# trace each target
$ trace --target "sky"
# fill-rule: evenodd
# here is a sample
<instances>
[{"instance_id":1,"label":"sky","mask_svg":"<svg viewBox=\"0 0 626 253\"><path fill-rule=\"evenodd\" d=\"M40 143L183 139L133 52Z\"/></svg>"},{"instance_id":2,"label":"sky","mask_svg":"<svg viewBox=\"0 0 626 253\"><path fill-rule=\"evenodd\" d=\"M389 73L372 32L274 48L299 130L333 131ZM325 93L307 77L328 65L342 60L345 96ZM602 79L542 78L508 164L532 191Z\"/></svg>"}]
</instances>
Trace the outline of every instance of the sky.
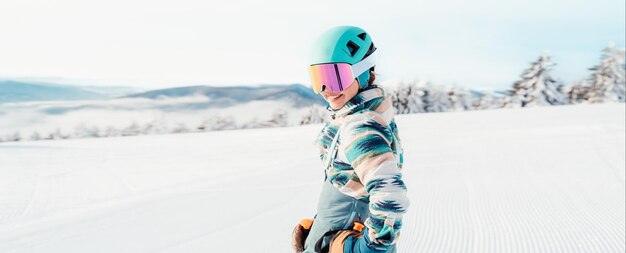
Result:
<instances>
[{"instance_id":1,"label":"sky","mask_svg":"<svg viewBox=\"0 0 626 253\"><path fill-rule=\"evenodd\" d=\"M552 76L565 82L576 81L589 76L588 68L598 63L603 49L612 41L618 48L625 45L625 4L623 0L538 0L516 1L477 0L473 1L451 0L425 1L297 1L275 0L259 1L129 0L92 1L76 0L0 0L0 79L14 79L90 85L117 85L153 88L193 85L237 85L310 83L307 68L313 43L323 31L337 25L353 25L362 27L370 33L379 51L377 66L377 81L429 80L436 83L475 88L505 89L509 87L530 64L546 51L556 63Z\"/></svg>"}]
</instances>

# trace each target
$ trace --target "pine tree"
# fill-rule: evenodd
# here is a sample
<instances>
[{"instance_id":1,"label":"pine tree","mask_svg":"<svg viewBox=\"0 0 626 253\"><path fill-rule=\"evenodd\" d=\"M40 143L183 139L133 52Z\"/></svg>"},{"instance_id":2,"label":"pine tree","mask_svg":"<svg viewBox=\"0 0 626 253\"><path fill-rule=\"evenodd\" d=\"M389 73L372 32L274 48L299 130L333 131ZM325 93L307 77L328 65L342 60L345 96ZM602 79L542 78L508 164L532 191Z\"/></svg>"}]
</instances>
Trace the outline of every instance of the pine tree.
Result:
<instances>
[{"instance_id":1,"label":"pine tree","mask_svg":"<svg viewBox=\"0 0 626 253\"><path fill-rule=\"evenodd\" d=\"M273 127L283 127L288 126L288 111L283 109L278 109L273 113L272 118L267 122Z\"/></svg>"},{"instance_id":2,"label":"pine tree","mask_svg":"<svg viewBox=\"0 0 626 253\"><path fill-rule=\"evenodd\" d=\"M459 88L455 86L452 86L448 91L449 104L451 105L450 109L454 111L461 111L470 110L472 109L471 98L469 92L466 88Z\"/></svg>"},{"instance_id":3,"label":"pine tree","mask_svg":"<svg viewBox=\"0 0 626 253\"><path fill-rule=\"evenodd\" d=\"M395 98L396 96L396 113L399 114L405 114L410 113L409 103L409 99L412 95L412 89L411 85L408 85L404 83L400 83L397 88Z\"/></svg>"},{"instance_id":4,"label":"pine tree","mask_svg":"<svg viewBox=\"0 0 626 253\"><path fill-rule=\"evenodd\" d=\"M426 108L427 112L444 112L448 111L451 107L449 96L446 86L437 85L429 86L429 91L430 91L426 97Z\"/></svg>"},{"instance_id":5,"label":"pine tree","mask_svg":"<svg viewBox=\"0 0 626 253\"><path fill-rule=\"evenodd\" d=\"M586 94L589 92L589 86L585 81L581 81L566 87L564 90L564 94L568 103L571 104L577 104L582 102L585 101Z\"/></svg>"},{"instance_id":6,"label":"pine tree","mask_svg":"<svg viewBox=\"0 0 626 253\"><path fill-rule=\"evenodd\" d=\"M608 47L603 50L603 54L601 58L601 63L589 69L595 72L587 80L589 84L588 91L583 95L588 102L595 103L608 101L621 102L625 102L626 98L625 90L626 86L625 76L624 53L624 49L616 50L614 44L610 43Z\"/></svg>"},{"instance_id":7,"label":"pine tree","mask_svg":"<svg viewBox=\"0 0 626 253\"><path fill-rule=\"evenodd\" d=\"M124 128L121 132L121 136L134 136L138 135L141 131L139 126L136 122L132 122L128 127Z\"/></svg>"},{"instance_id":8,"label":"pine tree","mask_svg":"<svg viewBox=\"0 0 626 253\"><path fill-rule=\"evenodd\" d=\"M140 134L144 135L157 134L161 134L169 132L166 126L162 119L152 119L154 120L148 122L141 128L140 133ZM105 134L109 130L108 128L106 131L105 129Z\"/></svg>"},{"instance_id":9,"label":"pine tree","mask_svg":"<svg viewBox=\"0 0 626 253\"><path fill-rule=\"evenodd\" d=\"M521 75L522 79L514 83L513 88L510 92L512 95L514 101L518 101L521 105L523 107L538 105L555 105L563 103L563 96L557 89L558 85L557 81L549 75L555 63L551 62L550 56L545 52L537 61L533 62L529 68Z\"/></svg>"},{"instance_id":10,"label":"pine tree","mask_svg":"<svg viewBox=\"0 0 626 253\"><path fill-rule=\"evenodd\" d=\"M310 107L308 112L303 116L299 123L301 125L316 124L325 122L326 116L320 107L316 105L314 105Z\"/></svg>"},{"instance_id":11,"label":"pine tree","mask_svg":"<svg viewBox=\"0 0 626 253\"><path fill-rule=\"evenodd\" d=\"M40 136L39 132L35 131L31 134L30 139L32 141L36 141L41 140L41 136Z\"/></svg>"},{"instance_id":12,"label":"pine tree","mask_svg":"<svg viewBox=\"0 0 626 253\"><path fill-rule=\"evenodd\" d=\"M201 125L196 128L202 131L212 131L225 130L236 129L236 127L235 120L230 116L224 117L218 116L220 115L215 115L203 121Z\"/></svg>"},{"instance_id":13,"label":"pine tree","mask_svg":"<svg viewBox=\"0 0 626 253\"><path fill-rule=\"evenodd\" d=\"M495 104L495 100L492 94L490 93L485 93L483 96L478 99L474 101L473 105L476 110L483 110L496 108Z\"/></svg>"},{"instance_id":14,"label":"pine tree","mask_svg":"<svg viewBox=\"0 0 626 253\"><path fill-rule=\"evenodd\" d=\"M172 133L187 133L191 131L187 128L187 127L185 123L184 123L178 122L175 127L172 129Z\"/></svg>"},{"instance_id":15,"label":"pine tree","mask_svg":"<svg viewBox=\"0 0 626 253\"><path fill-rule=\"evenodd\" d=\"M409 88L407 101L408 111L407 113L420 113L427 112L427 95L429 94L428 89L428 82L421 81L423 82L414 82L413 85L410 85Z\"/></svg>"},{"instance_id":16,"label":"pine tree","mask_svg":"<svg viewBox=\"0 0 626 253\"><path fill-rule=\"evenodd\" d=\"M57 129L53 132L49 134L49 138L52 139L56 140L63 139L67 139L71 136L68 134L64 134L61 130L60 128L55 128Z\"/></svg>"},{"instance_id":17,"label":"pine tree","mask_svg":"<svg viewBox=\"0 0 626 253\"><path fill-rule=\"evenodd\" d=\"M7 141L12 142L17 142L22 140L21 134L19 132L15 132L12 134L7 136Z\"/></svg>"},{"instance_id":18,"label":"pine tree","mask_svg":"<svg viewBox=\"0 0 626 253\"><path fill-rule=\"evenodd\" d=\"M237 128L236 123L233 117L229 116L225 116L227 117L219 117L218 120L214 126L214 130L230 130L235 129Z\"/></svg>"},{"instance_id":19,"label":"pine tree","mask_svg":"<svg viewBox=\"0 0 626 253\"><path fill-rule=\"evenodd\" d=\"M114 127L112 126L108 126L104 131L103 137L116 137L121 135L120 131Z\"/></svg>"},{"instance_id":20,"label":"pine tree","mask_svg":"<svg viewBox=\"0 0 626 253\"><path fill-rule=\"evenodd\" d=\"M388 97L390 98L396 114L402 114L417 113L426 112L426 103L425 99L427 95L427 88L423 86L425 86L426 82L420 82L414 81L408 84L403 82L399 83L397 87L391 90L391 95Z\"/></svg>"},{"instance_id":21,"label":"pine tree","mask_svg":"<svg viewBox=\"0 0 626 253\"><path fill-rule=\"evenodd\" d=\"M88 136L92 138L97 138L101 137L101 135L100 128L97 126L93 126L89 128L88 127L87 132Z\"/></svg>"},{"instance_id":22,"label":"pine tree","mask_svg":"<svg viewBox=\"0 0 626 253\"><path fill-rule=\"evenodd\" d=\"M258 118L254 117L256 118L254 118L246 123L243 124L241 128L244 129L258 128L261 127L262 123L259 122Z\"/></svg>"},{"instance_id":23,"label":"pine tree","mask_svg":"<svg viewBox=\"0 0 626 253\"><path fill-rule=\"evenodd\" d=\"M391 103L394 110L395 114L399 114L399 110L398 93L398 88L396 87L392 88L387 88L386 91L386 97Z\"/></svg>"},{"instance_id":24,"label":"pine tree","mask_svg":"<svg viewBox=\"0 0 626 253\"><path fill-rule=\"evenodd\" d=\"M516 108L521 106L520 104L516 103L514 103L512 98L509 96L504 96L499 99L499 108Z\"/></svg>"},{"instance_id":25,"label":"pine tree","mask_svg":"<svg viewBox=\"0 0 626 253\"><path fill-rule=\"evenodd\" d=\"M91 137L89 133L89 129L88 128L85 124L81 124L77 126L76 125L73 136L75 138L84 138Z\"/></svg>"}]
</instances>

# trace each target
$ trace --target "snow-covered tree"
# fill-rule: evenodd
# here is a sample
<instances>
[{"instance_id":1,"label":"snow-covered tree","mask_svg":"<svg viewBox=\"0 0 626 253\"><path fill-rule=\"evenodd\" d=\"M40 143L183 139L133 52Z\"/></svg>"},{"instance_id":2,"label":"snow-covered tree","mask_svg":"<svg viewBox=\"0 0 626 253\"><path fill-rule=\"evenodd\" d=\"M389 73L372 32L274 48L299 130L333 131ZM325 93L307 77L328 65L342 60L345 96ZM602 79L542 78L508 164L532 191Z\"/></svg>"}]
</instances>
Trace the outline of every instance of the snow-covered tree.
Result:
<instances>
[{"instance_id":1,"label":"snow-covered tree","mask_svg":"<svg viewBox=\"0 0 626 253\"><path fill-rule=\"evenodd\" d=\"M259 121L257 117L254 118L248 122L244 123L241 127L243 129L257 128L262 127L262 122Z\"/></svg>"},{"instance_id":2,"label":"snow-covered tree","mask_svg":"<svg viewBox=\"0 0 626 253\"><path fill-rule=\"evenodd\" d=\"M224 117L218 116L220 115L216 115L211 117L204 120L197 128L198 130L203 131L212 131L225 130L236 129L236 127L235 120L230 116Z\"/></svg>"},{"instance_id":3,"label":"snow-covered tree","mask_svg":"<svg viewBox=\"0 0 626 253\"><path fill-rule=\"evenodd\" d=\"M496 104L496 100L491 93L485 93L483 96L473 101L473 105L474 109L478 110L482 110L491 109L497 108Z\"/></svg>"},{"instance_id":4,"label":"snow-covered tree","mask_svg":"<svg viewBox=\"0 0 626 253\"><path fill-rule=\"evenodd\" d=\"M302 118L299 123L299 125L316 124L325 122L327 116L324 112L324 111L320 106L316 105L312 105L307 112Z\"/></svg>"},{"instance_id":5,"label":"snow-covered tree","mask_svg":"<svg viewBox=\"0 0 626 253\"><path fill-rule=\"evenodd\" d=\"M9 134L3 139L7 142L17 142L22 140L22 138L20 132L16 132L18 131L15 132L11 134Z\"/></svg>"},{"instance_id":6,"label":"snow-covered tree","mask_svg":"<svg viewBox=\"0 0 626 253\"><path fill-rule=\"evenodd\" d=\"M48 134L42 134L41 139L42 140L53 140L54 138L53 133L51 132L46 133Z\"/></svg>"},{"instance_id":7,"label":"snow-covered tree","mask_svg":"<svg viewBox=\"0 0 626 253\"><path fill-rule=\"evenodd\" d=\"M392 87L394 88L386 88L386 97L391 103L395 113L398 114L399 114L398 109L399 108L398 103L398 88L396 87Z\"/></svg>"},{"instance_id":8,"label":"snow-covered tree","mask_svg":"<svg viewBox=\"0 0 626 253\"><path fill-rule=\"evenodd\" d=\"M48 138L50 139L57 140L62 139L66 139L70 138L70 134L68 133L63 133L60 128L55 128L57 129L53 132L49 133Z\"/></svg>"},{"instance_id":9,"label":"snow-covered tree","mask_svg":"<svg viewBox=\"0 0 626 253\"><path fill-rule=\"evenodd\" d=\"M103 137L116 137L121 135L121 131L116 128L112 126L109 126L104 130Z\"/></svg>"},{"instance_id":10,"label":"snow-covered tree","mask_svg":"<svg viewBox=\"0 0 626 253\"><path fill-rule=\"evenodd\" d=\"M448 111L451 107L451 105L448 92L446 87L441 85L434 85L429 87L428 91L426 98L426 112L444 112Z\"/></svg>"},{"instance_id":11,"label":"snow-covered tree","mask_svg":"<svg viewBox=\"0 0 626 253\"><path fill-rule=\"evenodd\" d=\"M559 84L550 74L551 70L556 64L551 61L550 57L546 52L534 62L531 65L521 76L522 79L514 83L513 88L510 92L513 97L513 101L519 101L522 107L534 106L535 105L555 105L563 103L563 95L559 92L557 88Z\"/></svg>"},{"instance_id":12,"label":"snow-covered tree","mask_svg":"<svg viewBox=\"0 0 626 253\"><path fill-rule=\"evenodd\" d=\"M588 90L585 94L585 98L588 102L595 103L608 101L621 102L625 102L626 98L625 90L626 88L624 59L624 49L616 49L612 42L608 47L603 50L600 64L588 69L594 71L587 81L589 85Z\"/></svg>"},{"instance_id":13,"label":"snow-covered tree","mask_svg":"<svg viewBox=\"0 0 626 253\"><path fill-rule=\"evenodd\" d=\"M417 113L426 112L426 105L425 98L427 94L427 90L426 86L427 82L420 82L414 81L410 83L406 83L402 82L398 84L396 88L390 88L388 91L389 95L388 96L392 103L392 105L396 114L402 114Z\"/></svg>"},{"instance_id":14,"label":"snow-covered tree","mask_svg":"<svg viewBox=\"0 0 626 253\"><path fill-rule=\"evenodd\" d=\"M404 83L400 83L397 88L391 92L395 93L392 96L392 104L397 114L405 114L410 113L409 104L409 97L411 97L411 93L412 89L411 85L408 85Z\"/></svg>"},{"instance_id":15,"label":"snow-covered tree","mask_svg":"<svg viewBox=\"0 0 626 253\"><path fill-rule=\"evenodd\" d=\"M513 99L509 96L502 96L502 97L498 99L497 108L517 108L521 106L520 104L516 103L514 103Z\"/></svg>"},{"instance_id":16,"label":"snow-covered tree","mask_svg":"<svg viewBox=\"0 0 626 253\"><path fill-rule=\"evenodd\" d=\"M185 123L184 123L178 122L175 127L172 129L171 133L187 133L192 131L187 127Z\"/></svg>"},{"instance_id":17,"label":"snow-covered tree","mask_svg":"<svg viewBox=\"0 0 626 253\"><path fill-rule=\"evenodd\" d=\"M274 112L269 120L267 120L261 121L256 118L255 118L248 122L242 125L243 130L244 129L253 128L259 128L280 127L289 126L288 119L288 111L287 111L283 109L278 109L278 110Z\"/></svg>"},{"instance_id":18,"label":"snow-covered tree","mask_svg":"<svg viewBox=\"0 0 626 253\"><path fill-rule=\"evenodd\" d=\"M41 136L40 136L39 132L35 131L31 134L30 139L32 141L36 141L41 140Z\"/></svg>"},{"instance_id":19,"label":"snow-covered tree","mask_svg":"<svg viewBox=\"0 0 626 253\"><path fill-rule=\"evenodd\" d=\"M427 82L414 82L413 85L410 85L409 88L407 101L408 113L420 113L427 112L427 102L428 88L430 84Z\"/></svg>"},{"instance_id":20,"label":"snow-covered tree","mask_svg":"<svg viewBox=\"0 0 626 253\"><path fill-rule=\"evenodd\" d=\"M100 128L97 126L92 126L87 129L87 133L89 137L93 138L97 138L101 137L101 135Z\"/></svg>"},{"instance_id":21,"label":"snow-covered tree","mask_svg":"<svg viewBox=\"0 0 626 253\"><path fill-rule=\"evenodd\" d=\"M566 100L567 103L571 104L575 104L580 103L584 101L586 96L589 91L589 85L584 81L582 81L568 86L564 88L564 93Z\"/></svg>"},{"instance_id":22,"label":"snow-covered tree","mask_svg":"<svg viewBox=\"0 0 626 253\"><path fill-rule=\"evenodd\" d=\"M85 138L90 137L88 130L88 128L85 124L81 124L75 127L73 135L70 137L77 138Z\"/></svg>"},{"instance_id":23,"label":"snow-covered tree","mask_svg":"<svg viewBox=\"0 0 626 253\"><path fill-rule=\"evenodd\" d=\"M142 127L140 132L144 135L157 134L161 134L168 133L168 130L163 121L159 119L155 119L153 120L148 122Z\"/></svg>"},{"instance_id":24,"label":"snow-covered tree","mask_svg":"<svg viewBox=\"0 0 626 253\"><path fill-rule=\"evenodd\" d=\"M138 135L141 131L140 127L136 122L132 122L130 125L120 131L120 135L123 136L134 136Z\"/></svg>"},{"instance_id":25,"label":"snow-covered tree","mask_svg":"<svg viewBox=\"0 0 626 253\"><path fill-rule=\"evenodd\" d=\"M272 117L268 122L274 126L279 127L289 126L288 125L288 111L283 109L279 109L273 113Z\"/></svg>"},{"instance_id":26,"label":"snow-covered tree","mask_svg":"<svg viewBox=\"0 0 626 253\"><path fill-rule=\"evenodd\" d=\"M213 129L214 130L229 130L236 129L237 127L235 120L232 116L227 116L225 117L218 117L216 122L214 122Z\"/></svg>"},{"instance_id":27,"label":"snow-covered tree","mask_svg":"<svg viewBox=\"0 0 626 253\"><path fill-rule=\"evenodd\" d=\"M448 94L450 109L454 111L463 111L472 109L472 105L471 96L468 89L464 88L460 88L455 85L448 90Z\"/></svg>"}]
</instances>

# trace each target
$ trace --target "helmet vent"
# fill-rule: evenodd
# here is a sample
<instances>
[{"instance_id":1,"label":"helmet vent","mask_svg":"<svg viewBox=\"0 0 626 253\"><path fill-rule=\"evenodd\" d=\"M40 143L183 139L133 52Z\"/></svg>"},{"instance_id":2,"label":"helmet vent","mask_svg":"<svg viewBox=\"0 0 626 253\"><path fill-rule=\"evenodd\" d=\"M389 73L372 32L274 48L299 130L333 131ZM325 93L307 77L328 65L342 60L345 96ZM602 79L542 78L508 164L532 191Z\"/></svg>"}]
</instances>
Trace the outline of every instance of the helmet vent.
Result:
<instances>
[{"instance_id":1,"label":"helmet vent","mask_svg":"<svg viewBox=\"0 0 626 253\"><path fill-rule=\"evenodd\" d=\"M366 53L363 58L365 58L372 54L376 49L376 48L373 43L372 43L369 48L367 52Z\"/></svg>"},{"instance_id":2,"label":"helmet vent","mask_svg":"<svg viewBox=\"0 0 626 253\"><path fill-rule=\"evenodd\" d=\"M350 55L353 57L359 49L360 48L357 44L352 41L348 41L347 45L346 46L348 47Z\"/></svg>"},{"instance_id":3,"label":"helmet vent","mask_svg":"<svg viewBox=\"0 0 626 253\"><path fill-rule=\"evenodd\" d=\"M362 33L357 36L362 40L365 41L366 35L366 33Z\"/></svg>"}]
</instances>

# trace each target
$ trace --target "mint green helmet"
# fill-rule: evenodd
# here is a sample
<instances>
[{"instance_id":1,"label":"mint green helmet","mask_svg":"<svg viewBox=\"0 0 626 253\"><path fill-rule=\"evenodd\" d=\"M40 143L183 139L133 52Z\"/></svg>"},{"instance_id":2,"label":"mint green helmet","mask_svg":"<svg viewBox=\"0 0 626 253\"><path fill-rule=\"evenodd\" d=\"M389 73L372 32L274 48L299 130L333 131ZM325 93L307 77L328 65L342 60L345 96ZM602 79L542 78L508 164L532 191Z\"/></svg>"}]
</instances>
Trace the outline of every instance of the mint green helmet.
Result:
<instances>
[{"instance_id":1,"label":"mint green helmet","mask_svg":"<svg viewBox=\"0 0 626 253\"><path fill-rule=\"evenodd\" d=\"M352 26L337 26L325 31L318 39L314 45L310 64L335 63L342 62L354 65L373 53L376 49L369 34L364 30L358 27ZM370 76L369 71L366 71L357 77L360 88L367 87Z\"/></svg>"}]
</instances>

